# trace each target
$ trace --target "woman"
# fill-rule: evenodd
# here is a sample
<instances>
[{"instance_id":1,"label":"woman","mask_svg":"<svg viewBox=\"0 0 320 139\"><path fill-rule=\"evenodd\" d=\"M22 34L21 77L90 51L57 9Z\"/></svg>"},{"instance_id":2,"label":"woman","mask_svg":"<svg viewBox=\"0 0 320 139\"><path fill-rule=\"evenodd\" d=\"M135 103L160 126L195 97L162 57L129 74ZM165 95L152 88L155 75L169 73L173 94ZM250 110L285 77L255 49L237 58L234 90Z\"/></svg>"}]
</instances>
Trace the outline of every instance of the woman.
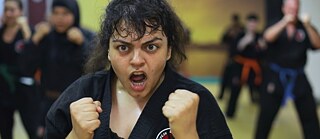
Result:
<instances>
[{"instance_id":1,"label":"woman","mask_svg":"<svg viewBox=\"0 0 320 139\"><path fill-rule=\"evenodd\" d=\"M25 42L29 40L31 35L31 31L25 17L22 17L23 14L22 9L23 9L22 4L20 0L5 0L4 7L4 19L3 25L0 29L0 114L0 133L2 139L12 139L13 122L14 122L13 118L14 110L18 109L23 123L30 138L35 138L36 128L34 123L36 117L34 115L35 110L34 106L36 102L35 99L36 93L35 88L32 77L33 73L27 70L21 69L21 53L24 47Z\"/></svg>"},{"instance_id":2,"label":"woman","mask_svg":"<svg viewBox=\"0 0 320 139\"><path fill-rule=\"evenodd\" d=\"M25 52L25 57L32 57L32 59L28 59L28 67L32 70L41 69L41 88L44 93L44 95L41 106L41 127L39 128L39 132L43 131L44 123L44 118L48 110L52 104L59 96L65 88L82 75L84 60L87 54L89 47L89 45L94 35L90 32L80 27L80 15L77 1L73 0L54 0L51 7L52 11L49 21L49 23L45 22L40 23L35 27L36 31L32 38L28 48Z\"/></svg>"},{"instance_id":3,"label":"woman","mask_svg":"<svg viewBox=\"0 0 320 139\"><path fill-rule=\"evenodd\" d=\"M138 139L147 138L154 138L159 139L166 138L187 139L208 138L227 139L232 137L221 111L212 94L202 86L183 77L172 69L185 59L184 48L185 39L184 30L179 19L165 0L114 0L109 3L101 28L99 44L87 63L87 70L92 72L79 79L70 86L65 91L53 105L48 113L46 121L46 138L53 138L91 138L134 138Z\"/></svg>"}]
</instances>

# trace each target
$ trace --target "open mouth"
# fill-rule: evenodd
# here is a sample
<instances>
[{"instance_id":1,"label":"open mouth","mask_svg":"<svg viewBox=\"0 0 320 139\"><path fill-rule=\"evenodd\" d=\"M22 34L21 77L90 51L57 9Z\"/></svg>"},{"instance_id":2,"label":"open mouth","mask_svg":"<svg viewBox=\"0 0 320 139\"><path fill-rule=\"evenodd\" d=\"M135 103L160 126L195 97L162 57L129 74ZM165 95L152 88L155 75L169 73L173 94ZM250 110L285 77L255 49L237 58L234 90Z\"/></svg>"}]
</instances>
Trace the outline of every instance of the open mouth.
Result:
<instances>
[{"instance_id":1,"label":"open mouth","mask_svg":"<svg viewBox=\"0 0 320 139\"><path fill-rule=\"evenodd\" d=\"M145 87L145 85L147 78L146 74L143 72L135 72L130 75L131 86L133 90L138 91L143 91Z\"/></svg>"}]
</instances>

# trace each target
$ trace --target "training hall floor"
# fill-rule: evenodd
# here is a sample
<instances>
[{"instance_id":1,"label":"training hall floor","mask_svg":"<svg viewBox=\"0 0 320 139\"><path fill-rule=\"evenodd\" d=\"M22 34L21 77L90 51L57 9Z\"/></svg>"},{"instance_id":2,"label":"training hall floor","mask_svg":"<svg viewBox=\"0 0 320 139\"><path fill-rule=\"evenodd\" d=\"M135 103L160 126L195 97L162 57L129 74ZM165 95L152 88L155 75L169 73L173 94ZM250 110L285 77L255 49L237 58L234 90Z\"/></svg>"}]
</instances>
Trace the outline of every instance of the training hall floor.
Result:
<instances>
[{"instance_id":1,"label":"training hall floor","mask_svg":"<svg viewBox=\"0 0 320 139\"><path fill-rule=\"evenodd\" d=\"M252 103L249 99L249 94L246 88L243 88L240 96L236 116L232 119L226 119L229 126L233 135L234 139L252 139L254 134L256 117L257 117L258 107L257 105ZM303 139L302 130L293 104L290 100L289 103L279 111L278 115L275 121L274 120L273 128L270 135L270 139ZM15 116L14 139L27 139L26 133L22 126L18 113L16 113ZM202 84L211 91L217 99L219 89L219 85L217 80L211 80L193 79ZM226 92L223 100L216 100L219 104L222 111L225 111L226 104L229 96L229 92ZM318 107L318 115L320 119L320 107Z\"/></svg>"}]
</instances>

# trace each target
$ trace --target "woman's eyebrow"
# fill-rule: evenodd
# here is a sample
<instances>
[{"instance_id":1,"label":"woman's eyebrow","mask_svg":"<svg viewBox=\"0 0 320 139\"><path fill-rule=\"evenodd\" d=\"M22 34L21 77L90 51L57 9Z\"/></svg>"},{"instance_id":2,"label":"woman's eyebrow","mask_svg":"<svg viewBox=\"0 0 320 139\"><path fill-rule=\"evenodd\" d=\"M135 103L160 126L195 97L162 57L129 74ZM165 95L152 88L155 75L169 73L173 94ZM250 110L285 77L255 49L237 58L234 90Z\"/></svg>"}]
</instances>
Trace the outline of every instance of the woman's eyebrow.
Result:
<instances>
[{"instance_id":1,"label":"woman's eyebrow","mask_svg":"<svg viewBox=\"0 0 320 139\"><path fill-rule=\"evenodd\" d=\"M118 42L128 45L132 44L123 40L117 39L113 39L112 42L115 42L113 43Z\"/></svg>"},{"instance_id":2,"label":"woman's eyebrow","mask_svg":"<svg viewBox=\"0 0 320 139\"><path fill-rule=\"evenodd\" d=\"M143 43L142 44L144 45L154 42L158 40L161 40L162 42L162 39L158 37L154 37L154 38L150 40Z\"/></svg>"},{"instance_id":3,"label":"woman's eyebrow","mask_svg":"<svg viewBox=\"0 0 320 139\"><path fill-rule=\"evenodd\" d=\"M162 42L162 38L156 37L152 38L152 39L142 43L142 45L144 45L154 42L158 40L161 40ZM131 43L120 39L113 39L112 42L115 42L113 43L118 42L128 45L131 45Z\"/></svg>"}]
</instances>

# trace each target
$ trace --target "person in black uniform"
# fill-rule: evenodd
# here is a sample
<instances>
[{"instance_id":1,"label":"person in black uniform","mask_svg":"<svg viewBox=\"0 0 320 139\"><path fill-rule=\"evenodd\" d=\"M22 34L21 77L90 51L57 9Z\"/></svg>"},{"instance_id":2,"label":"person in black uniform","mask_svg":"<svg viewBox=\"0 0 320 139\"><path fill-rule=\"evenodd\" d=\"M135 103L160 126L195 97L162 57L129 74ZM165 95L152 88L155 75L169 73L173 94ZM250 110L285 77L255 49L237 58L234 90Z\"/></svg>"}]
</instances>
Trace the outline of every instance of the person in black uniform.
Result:
<instances>
[{"instance_id":1,"label":"person in black uniform","mask_svg":"<svg viewBox=\"0 0 320 139\"><path fill-rule=\"evenodd\" d=\"M99 36L99 44L88 60L87 69L90 73L82 77L68 87L50 109L47 115L46 124L46 138L58 139L67 137L74 138L100 138L113 139L118 138L143 139L163 139L167 138L186 139L190 138L195 139L228 139L232 136L221 111L212 94L201 85L183 77L172 68L182 62L186 57L184 51L185 41L184 30L179 19L165 0L113 0L108 4Z\"/></svg>"},{"instance_id":2,"label":"person in black uniform","mask_svg":"<svg viewBox=\"0 0 320 139\"><path fill-rule=\"evenodd\" d=\"M23 6L21 0L5 0L4 5L4 19L3 25L0 29L0 134L2 139L13 139L14 110L19 110L20 117L30 139L35 138L36 132L36 118L37 106L38 104L36 90L33 78L33 72L26 70L21 67L23 62L21 58L22 52L24 50L25 44L30 39L32 32L29 26L25 17L23 17Z\"/></svg>"},{"instance_id":3,"label":"person in black uniform","mask_svg":"<svg viewBox=\"0 0 320 139\"><path fill-rule=\"evenodd\" d=\"M283 107L288 100L292 98L296 107L303 130L305 139L313 139L320 138L320 134L319 121L316 110L316 105L311 87L304 72L304 68L307 60L307 50L312 49L320 49L320 36L310 22L310 17L304 15L301 21L298 18L299 4L299 0L284 0L283 3L282 9L284 17L279 21L267 28L264 34L265 41L269 42L266 57L266 64L264 67L264 72L260 102L260 109L255 136L256 139L267 139L274 119L281 105Z\"/></svg>"},{"instance_id":4,"label":"person in black uniform","mask_svg":"<svg viewBox=\"0 0 320 139\"><path fill-rule=\"evenodd\" d=\"M73 0L54 0L52 4L52 11L49 22L42 22L35 26L36 31L32 38L32 40L29 44L28 49L24 52L26 57L33 57L29 59L28 65L34 72L37 68L41 70L41 89L43 90L44 96L42 102L40 113L43 120L40 125L39 131L40 137L45 121L44 123L45 116L50 107L63 91L73 82L83 74L83 68L84 62L90 48L90 44L93 39L94 35L93 33L80 27L80 15L77 1Z\"/></svg>"},{"instance_id":5,"label":"person in black uniform","mask_svg":"<svg viewBox=\"0 0 320 139\"><path fill-rule=\"evenodd\" d=\"M231 91L232 79L232 73L235 63L233 60L233 57L240 52L237 49L237 39L239 36L244 30L244 28L242 24L239 19L239 15L238 14L234 14L232 17L232 23L230 26L223 35L222 41L222 45L225 46L227 46L228 50L228 57L226 65L223 72L220 86L220 90L219 94L218 99L223 99L224 93L226 91L224 90L229 88Z\"/></svg>"},{"instance_id":6,"label":"person in black uniform","mask_svg":"<svg viewBox=\"0 0 320 139\"><path fill-rule=\"evenodd\" d=\"M257 31L258 23L258 17L254 14L249 14L247 17L247 21L246 25L245 32L240 33L239 37L237 39L237 44L236 48L240 52L234 56L233 59L234 62L233 67L231 74L232 83L231 88L231 94L226 112L226 116L233 119L236 108L237 102L242 86L247 84L249 88L250 92L251 100L255 103L258 99L258 95L259 85L261 84L262 76L259 60L262 53L263 48L265 47L265 43L262 38L262 35Z\"/></svg>"}]
</instances>

